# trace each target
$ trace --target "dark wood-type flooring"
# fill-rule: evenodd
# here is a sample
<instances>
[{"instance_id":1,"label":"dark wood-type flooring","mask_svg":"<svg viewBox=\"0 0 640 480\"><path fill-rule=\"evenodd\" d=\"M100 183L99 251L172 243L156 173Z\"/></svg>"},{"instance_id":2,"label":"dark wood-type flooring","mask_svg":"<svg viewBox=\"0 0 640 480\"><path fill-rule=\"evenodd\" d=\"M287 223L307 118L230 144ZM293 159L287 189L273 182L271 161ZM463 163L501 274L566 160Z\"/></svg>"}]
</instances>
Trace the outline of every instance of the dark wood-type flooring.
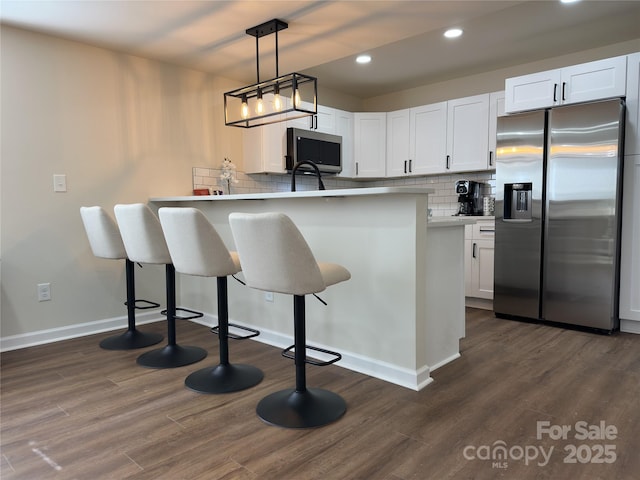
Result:
<instances>
[{"instance_id":1,"label":"dark wood-type flooring","mask_svg":"<svg viewBox=\"0 0 640 480\"><path fill-rule=\"evenodd\" d=\"M640 336L625 334L607 336L492 318L492 312L467 309L467 336L461 343L461 358L433 372L434 382L419 393L335 366L307 368L308 385L330 389L345 397L349 408L343 419L319 429L289 430L264 424L255 414L256 403L266 394L295 384L293 362L281 357L278 349L251 340L231 343L231 362L255 364L266 372L263 382L250 390L226 395L201 395L183 388L184 378L194 370L217 363L217 338L205 327L187 322L178 322L178 343L207 347L210 356L199 364L168 370L139 368L134 361L141 351L106 351L97 347L104 334L2 353L1 358L1 479L22 479L249 479L310 480L377 479L394 480L425 479L640 479ZM576 439L576 422L599 426L601 421L618 431L615 439ZM537 435L537 422L548 421L550 426L571 425L566 441ZM141 329L163 331L164 321ZM500 446L507 448L506 458L497 456ZM546 463L540 449L551 453Z\"/></svg>"}]
</instances>

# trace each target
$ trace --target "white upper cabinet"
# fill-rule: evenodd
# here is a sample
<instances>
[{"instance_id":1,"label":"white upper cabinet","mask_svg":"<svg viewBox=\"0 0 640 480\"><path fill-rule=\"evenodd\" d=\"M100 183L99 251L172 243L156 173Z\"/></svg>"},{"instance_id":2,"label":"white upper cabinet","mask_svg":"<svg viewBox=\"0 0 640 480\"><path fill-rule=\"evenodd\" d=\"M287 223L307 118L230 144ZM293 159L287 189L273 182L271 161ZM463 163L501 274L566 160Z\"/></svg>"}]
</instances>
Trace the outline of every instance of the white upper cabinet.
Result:
<instances>
[{"instance_id":1,"label":"white upper cabinet","mask_svg":"<svg viewBox=\"0 0 640 480\"><path fill-rule=\"evenodd\" d=\"M626 55L573 66L506 79L505 84L505 112L510 113L549 107L560 105L624 96L626 89Z\"/></svg>"},{"instance_id":2,"label":"white upper cabinet","mask_svg":"<svg viewBox=\"0 0 640 480\"><path fill-rule=\"evenodd\" d=\"M410 160L409 148L410 126L410 109L405 109L387 113L386 124L387 131L386 170L386 176L400 176L410 174L409 166Z\"/></svg>"},{"instance_id":3,"label":"white upper cabinet","mask_svg":"<svg viewBox=\"0 0 640 480\"><path fill-rule=\"evenodd\" d=\"M447 102L438 103L387 113L387 176L421 175L444 172L442 160L446 155L447 117Z\"/></svg>"},{"instance_id":4,"label":"white upper cabinet","mask_svg":"<svg viewBox=\"0 0 640 480\"><path fill-rule=\"evenodd\" d=\"M410 160L409 169L412 174L423 175L443 172L443 164L442 159L446 157L447 140L447 101L411 108L411 123L409 139L410 151Z\"/></svg>"},{"instance_id":5,"label":"white upper cabinet","mask_svg":"<svg viewBox=\"0 0 640 480\"><path fill-rule=\"evenodd\" d=\"M285 161L284 157L286 150L286 126L285 122L281 122L247 129L243 132L243 162L245 173L286 173Z\"/></svg>"},{"instance_id":6,"label":"white upper cabinet","mask_svg":"<svg viewBox=\"0 0 640 480\"><path fill-rule=\"evenodd\" d=\"M354 178L381 178L386 176L386 113L382 112L354 113L354 163L355 167Z\"/></svg>"},{"instance_id":7,"label":"white upper cabinet","mask_svg":"<svg viewBox=\"0 0 640 480\"><path fill-rule=\"evenodd\" d=\"M488 160L488 169L495 169L496 139L497 141L497 121L498 117L505 115L505 94L503 90L498 92L494 92L490 94L489 117Z\"/></svg>"},{"instance_id":8,"label":"white upper cabinet","mask_svg":"<svg viewBox=\"0 0 640 480\"><path fill-rule=\"evenodd\" d=\"M342 171L337 175L340 177L352 178L355 173L354 146L354 113L341 110L335 110L335 134L342 137L342 148L341 152L342 156Z\"/></svg>"},{"instance_id":9,"label":"white upper cabinet","mask_svg":"<svg viewBox=\"0 0 640 480\"><path fill-rule=\"evenodd\" d=\"M627 113L625 135L625 155L640 155L640 53L635 53L628 56L628 66L626 103Z\"/></svg>"},{"instance_id":10,"label":"white upper cabinet","mask_svg":"<svg viewBox=\"0 0 640 480\"><path fill-rule=\"evenodd\" d=\"M336 110L332 108L319 105L317 105L317 114L293 119L287 121L287 127L293 127L308 130L312 130L324 133L333 134L335 133L336 126L335 122L336 114Z\"/></svg>"},{"instance_id":11,"label":"white upper cabinet","mask_svg":"<svg viewBox=\"0 0 640 480\"><path fill-rule=\"evenodd\" d=\"M489 108L490 94L484 94L447 101L447 136L446 171L453 172L483 170L488 168Z\"/></svg>"}]
</instances>

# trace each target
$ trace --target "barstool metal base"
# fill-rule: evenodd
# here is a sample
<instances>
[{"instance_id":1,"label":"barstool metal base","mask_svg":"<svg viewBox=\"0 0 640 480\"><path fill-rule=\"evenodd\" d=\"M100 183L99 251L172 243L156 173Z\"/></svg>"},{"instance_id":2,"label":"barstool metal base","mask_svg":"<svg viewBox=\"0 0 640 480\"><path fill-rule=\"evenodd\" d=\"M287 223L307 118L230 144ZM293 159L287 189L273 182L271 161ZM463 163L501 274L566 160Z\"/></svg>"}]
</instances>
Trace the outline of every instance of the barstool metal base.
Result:
<instances>
[{"instance_id":1,"label":"barstool metal base","mask_svg":"<svg viewBox=\"0 0 640 480\"><path fill-rule=\"evenodd\" d=\"M185 380L185 386L195 392L216 394L240 391L254 386L261 382L264 376L262 371L256 367L250 365L236 364L238 365L229 364L225 365L219 364L218 366L203 368L189 375Z\"/></svg>"},{"instance_id":2,"label":"barstool metal base","mask_svg":"<svg viewBox=\"0 0 640 480\"><path fill-rule=\"evenodd\" d=\"M163 340L163 335L158 333L149 333L141 332L136 329L132 330L128 330L122 334L109 337L101 341L99 345L101 348L109 350L126 350L142 348L157 344Z\"/></svg>"},{"instance_id":3,"label":"barstool metal base","mask_svg":"<svg viewBox=\"0 0 640 480\"><path fill-rule=\"evenodd\" d=\"M346 411L346 401L336 393L322 389L314 388L308 388L302 392L294 389L288 389L276 392L265 397L258 403L256 411L259 417L265 422L269 424L286 428L309 428L323 426L339 419Z\"/></svg>"},{"instance_id":4,"label":"barstool metal base","mask_svg":"<svg viewBox=\"0 0 640 480\"><path fill-rule=\"evenodd\" d=\"M140 355L137 359L137 363L143 367L152 368L173 368L187 365L198 362L207 356L206 350L199 347L174 345L168 345L163 348L153 350Z\"/></svg>"}]
</instances>

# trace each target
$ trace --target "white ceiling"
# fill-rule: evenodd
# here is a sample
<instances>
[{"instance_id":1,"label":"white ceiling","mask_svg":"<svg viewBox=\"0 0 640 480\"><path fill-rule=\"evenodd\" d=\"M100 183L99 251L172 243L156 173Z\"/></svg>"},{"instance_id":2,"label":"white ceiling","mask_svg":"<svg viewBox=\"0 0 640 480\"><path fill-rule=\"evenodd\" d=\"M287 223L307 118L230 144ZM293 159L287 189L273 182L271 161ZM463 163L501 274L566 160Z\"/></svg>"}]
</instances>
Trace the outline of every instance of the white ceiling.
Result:
<instances>
[{"instance_id":1,"label":"white ceiling","mask_svg":"<svg viewBox=\"0 0 640 480\"><path fill-rule=\"evenodd\" d=\"M274 18L289 22L289 28L279 33L279 74L297 71L317 76L320 84L361 98L366 98L415 86L640 38L640 1L588 1L563 6L556 0L534 1L457 1L359 1L210 0L206 1L142 0L0 1L0 19L4 23L141 56L157 59L224 76L248 84L256 82L255 38L246 34L245 30ZM261 80L275 76L274 34L260 39ZM451 41L443 38L442 32L450 26L462 27L466 33L460 38ZM355 65L354 56L363 52L371 53L373 62L365 66Z\"/></svg>"}]
</instances>

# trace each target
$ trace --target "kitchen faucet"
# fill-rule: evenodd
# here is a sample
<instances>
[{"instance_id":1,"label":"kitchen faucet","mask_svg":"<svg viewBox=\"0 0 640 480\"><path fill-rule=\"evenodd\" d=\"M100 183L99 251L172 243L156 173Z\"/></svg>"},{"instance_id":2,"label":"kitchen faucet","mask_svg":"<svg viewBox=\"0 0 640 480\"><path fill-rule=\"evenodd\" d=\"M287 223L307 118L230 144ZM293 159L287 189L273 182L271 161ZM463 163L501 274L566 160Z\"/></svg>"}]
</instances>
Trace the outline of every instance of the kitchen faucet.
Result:
<instances>
[{"instance_id":1,"label":"kitchen faucet","mask_svg":"<svg viewBox=\"0 0 640 480\"><path fill-rule=\"evenodd\" d=\"M313 161L307 160L302 160L297 163L293 168L291 174L292 174L291 187L291 191L296 192L295 177L296 172L300 166L306 164L311 166L314 170L318 178L318 186L319 190L325 190L325 187L322 181L320 171L317 165Z\"/></svg>"}]
</instances>

